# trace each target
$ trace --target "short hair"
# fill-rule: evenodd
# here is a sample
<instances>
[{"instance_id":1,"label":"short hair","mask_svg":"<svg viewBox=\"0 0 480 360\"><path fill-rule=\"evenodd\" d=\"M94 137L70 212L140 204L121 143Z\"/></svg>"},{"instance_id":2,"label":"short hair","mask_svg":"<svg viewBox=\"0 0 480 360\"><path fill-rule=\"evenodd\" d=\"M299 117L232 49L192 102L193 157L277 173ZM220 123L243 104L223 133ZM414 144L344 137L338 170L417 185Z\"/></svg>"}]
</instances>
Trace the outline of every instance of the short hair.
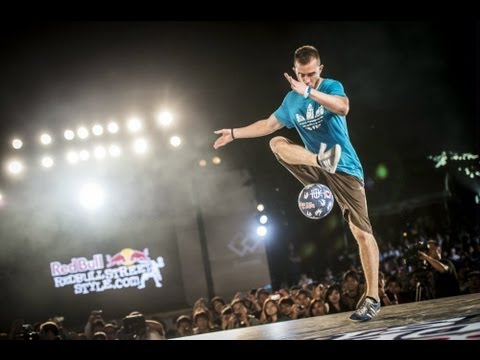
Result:
<instances>
[{"instance_id":1,"label":"short hair","mask_svg":"<svg viewBox=\"0 0 480 360\"><path fill-rule=\"evenodd\" d=\"M190 317L186 315L183 315L179 316L176 320L176 324L178 325L182 322L188 322L190 325L192 321Z\"/></svg>"},{"instance_id":2,"label":"short hair","mask_svg":"<svg viewBox=\"0 0 480 360\"><path fill-rule=\"evenodd\" d=\"M283 305L282 304L293 306L295 302L294 302L292 298L288 296L284 296L286 297L282 297L279 301L279 305Z\"/></svg>"},{"instance_id":3,"label":"short hair","mask_svg":"<svg viewBox=\"0 0 480 360\"><path fill-rule=\"evenodd\" d=\"M306 65L307 64L313 59L317 59L320 66L321 62L320 57L318 50L314 47L310 45L304 45L297 49L296 50L294 56L294 63L297 62L302 65Z\"/></svg>"},{"instance_id":4,"label":"short hair","mask_svg":"<svg viewBox=\"0 0 480 360\"><path fill-rule=\"evenodd\" d=\"M359 280L359 276L357 271L355 270L350 270L346 272L345 272L343 276L343 281L346 281L348 277L349 278L352 278L358 282L360 282Z\"/></svg>"}]
</instances>

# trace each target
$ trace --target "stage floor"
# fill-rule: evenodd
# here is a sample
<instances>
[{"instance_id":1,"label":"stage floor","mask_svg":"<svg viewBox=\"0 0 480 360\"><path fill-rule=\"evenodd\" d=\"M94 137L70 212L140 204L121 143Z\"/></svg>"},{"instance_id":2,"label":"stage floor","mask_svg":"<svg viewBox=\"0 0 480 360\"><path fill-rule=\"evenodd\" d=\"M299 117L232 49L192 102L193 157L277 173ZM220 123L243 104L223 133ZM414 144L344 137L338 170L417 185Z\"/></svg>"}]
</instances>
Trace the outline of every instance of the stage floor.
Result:
<instances>
[{"instance_id":1,"label":"stage floor","mask_svg":"<svg viewBox=\"0 0 480 360\"><path fill-rule=\"evenodd\" d=\"M341 340L371 339L401 340L465 339L480 340L480 294L473 294L391 306L383 307L375 319L364 323L354 323L348 319L350 312L296 320L246 328L215 332L182 338L186 340L322 340L330 339Z\"/></svg>"}]
</instances>

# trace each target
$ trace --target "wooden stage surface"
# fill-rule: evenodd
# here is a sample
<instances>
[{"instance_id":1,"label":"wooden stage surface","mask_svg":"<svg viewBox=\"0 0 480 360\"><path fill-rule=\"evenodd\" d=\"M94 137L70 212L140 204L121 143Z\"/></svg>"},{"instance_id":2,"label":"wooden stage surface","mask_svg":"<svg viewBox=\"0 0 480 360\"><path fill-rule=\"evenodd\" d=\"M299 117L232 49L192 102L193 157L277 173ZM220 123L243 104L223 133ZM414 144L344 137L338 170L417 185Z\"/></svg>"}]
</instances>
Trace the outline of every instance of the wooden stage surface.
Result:
<instances>
[{"instance_id":1,"label":"wooden stage surface","mask_svg":"<svg viewBox=\"0 0 480 360\"><path fill-rule=\"evenodd\" d=\"M463 339L480 340L480 294L472 294L412 303L383 307L375 319L361 323L354 323L348 319L350 312L322 316L232 330L222 331L182 338L188 340L287 340L366 339L413 339Z\"/></svg>"}]
</instances>

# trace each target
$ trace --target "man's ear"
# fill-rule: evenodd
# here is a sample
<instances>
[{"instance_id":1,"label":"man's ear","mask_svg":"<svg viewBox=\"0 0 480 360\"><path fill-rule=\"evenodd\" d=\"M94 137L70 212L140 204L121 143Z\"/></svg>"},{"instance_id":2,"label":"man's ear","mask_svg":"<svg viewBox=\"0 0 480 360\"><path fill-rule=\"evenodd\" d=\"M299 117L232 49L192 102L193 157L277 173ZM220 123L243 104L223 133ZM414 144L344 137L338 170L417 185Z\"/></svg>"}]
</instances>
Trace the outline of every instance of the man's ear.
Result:
<instances>
[{"instance_id":1,"label":"man's ear","mask_svg":"<svg viewBox=\"0 0 480 360\"><path fill-rule=\"evenodd\" d=\"M322 64L320 65L319 66L319 73L320 75L323 70L324 66L323 64Z\"/></svg>"}]
</instances>

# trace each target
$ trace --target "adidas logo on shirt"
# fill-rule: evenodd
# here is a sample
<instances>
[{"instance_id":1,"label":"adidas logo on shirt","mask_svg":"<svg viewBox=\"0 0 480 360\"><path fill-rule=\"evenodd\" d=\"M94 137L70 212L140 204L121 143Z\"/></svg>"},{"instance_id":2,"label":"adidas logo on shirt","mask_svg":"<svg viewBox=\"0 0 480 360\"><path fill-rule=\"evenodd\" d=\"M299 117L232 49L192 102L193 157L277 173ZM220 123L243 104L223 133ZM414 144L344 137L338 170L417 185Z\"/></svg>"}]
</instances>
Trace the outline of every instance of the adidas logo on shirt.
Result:
<instances>
[{"instance_id":1,"label":"adidas logo on shirt","mask_svg":"<svg viewBox=\"0 0 480 360\"><path fill-rule=\"evenodd\" d=\"M305 118L303 115L297 113L295 116L298 123L304 128L309 130L313 130L319 128L323 122L324 108L322 105L314 112L313 104L309 103L307 107L306 116Z\"/></svg>"}]
</instances>

